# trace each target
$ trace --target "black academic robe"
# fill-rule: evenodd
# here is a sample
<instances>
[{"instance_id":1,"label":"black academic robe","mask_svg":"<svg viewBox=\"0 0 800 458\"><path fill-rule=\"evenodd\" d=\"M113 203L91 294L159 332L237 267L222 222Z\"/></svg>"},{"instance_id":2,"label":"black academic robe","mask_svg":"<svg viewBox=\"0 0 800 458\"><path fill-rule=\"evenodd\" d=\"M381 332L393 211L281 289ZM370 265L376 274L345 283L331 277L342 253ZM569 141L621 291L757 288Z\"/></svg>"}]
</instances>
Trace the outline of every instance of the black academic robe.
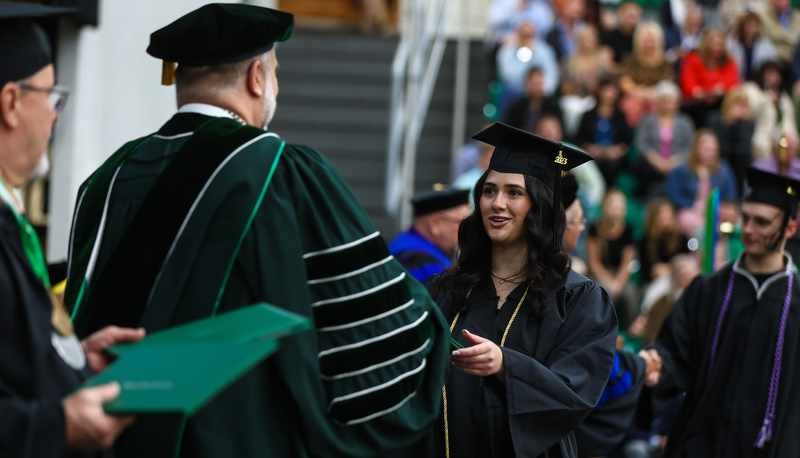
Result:
<instances>
[{"instance_id":1,"label":"black academic robe","mask_svg":"<svg viewBox=\"0 0 800 458\"><path fill-rule=\"evenodd\" d=\"M262 456L296 458L315 456L373 457L418 440L438 415L447 364L447 335L444 320L426 290L397 263L340 175L323 155L310 147L285 143L276 135L228 119L193 113L178 113L156 133L120 149L86 182L80 194L73 234L67 304L75 310L76 330L86 333L108 324L143 326L150 333L263 301L312 319L315 329L281 339L278 350L185 420L177 416L142 415L114 444L120 457L176 457L185 457ZM96 268L92 271L89 253L97 249ZM141 298L132 302L126 297L136 294ZM214 170L206 180L197 177Z\"/></svg>"},{"instance_id":2,"label":"black academic robe","mask_svg":"<svg viewBox=\"0 0 800 458\"><path fill-rule=\"evenodd\" d=\"M69 453L64 451L65 419L60 400L79 386L89 375L88 367L78 370L71 367L59 356L51 341L54 330L51 324L52 305L42 282L35 275L24 253L16 221L6 207L0 204L0 457L25 457L96 456L92 453Z\"/></svg>"},{"instance_id":3,"label":"black academic robe","mask_svg":"<svg viewBox=\"0 0 800 458\"><path fill-rule=\"evenodd\" d=\"M547 295L547 310L543 319L536 318L525 306L521 307L508 333L503 352L505 381L504 385L494 376L482 378L453 369L446 385L450 457L576 457L577 453L573 430L597 404L606 385L612 366L617 327L613 305L604 291L585 277L571 271L564 282ZM469 308L461 315L452 331L452 336L465 346L471 345L461 333L464 328L499 345L507 325L526 288L522 284L512 292L501 308L497 309L497 296L493 285L490 281L486 288L472 290ZM441 421L433 430L426 456L444 456L444 429ZM454 317L451 293L439 292L435 299L450 322Z\"/></svg>"},{"instance_id":4,"label":"black academic robe","mask_svg":"<svg viewBox=\"0 0 800 458\"><path fill-rule=\"evenodd\" d=\"M608 455L624 438L634 416L644 381L645 369L645 363L643 359L636 355L625 350L619 349L615 351L615 359L614 366L600 401L587 417L574 431L578 447L578 458L598 457Z\"/></svg>"},{"instance_id":5,"label":"black academic robe","mask_svg":"<svg viewBox=\"0 0 800 458\"><path fill-rule=\"evenodd\" d=\"M758 286L756 280L742 268L742 256L718 272L695 279L686 290L672 312L666 319L656 340L653 344L663 359L662 377L656 388L644 390L639 410L645 422L668 406L677 394L684 391L688 394L670 432L666 457L800 457L800 398L795 391L800 381L800 341L797 331L800 327L800 282L790 268L771 277ZM763 449L754 448L765 414L778 332L788 279L793 279L792 297L787 322L772 438ZM708 367L716 324L732 269L736 272L730 303L721 329L715 363L709 377Z\"/></svg>"}]
</instances>

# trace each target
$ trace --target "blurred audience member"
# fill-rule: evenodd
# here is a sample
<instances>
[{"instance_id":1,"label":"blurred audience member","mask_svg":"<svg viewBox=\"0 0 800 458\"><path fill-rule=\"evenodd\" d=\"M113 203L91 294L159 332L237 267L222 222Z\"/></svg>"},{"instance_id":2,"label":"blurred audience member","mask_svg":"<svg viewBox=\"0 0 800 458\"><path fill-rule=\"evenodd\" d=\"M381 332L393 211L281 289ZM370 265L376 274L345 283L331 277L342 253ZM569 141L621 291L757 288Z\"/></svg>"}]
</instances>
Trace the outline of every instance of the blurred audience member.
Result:
<instances>
[{"instance_id":1,"label":"blurred audience member","mask_svg":"<svg viewBox=\"0 0 800 458\"><path fill-rule=\"evenodd\" d=\"M562 177L562 201L565 208L565 213L566 221L563 239L565 248L570 252L572 264L572 269L585 276L588 270L586 263L576 252L581 235L587 225L587 221L584 214L581 202L577 197L579 190L579 185L576 178L570 174Z\"/></svg>"},{"instance_id":2,"label":"blurred audience member","mask_svg":"<svg viewBox=\"0 0 800 458\"><path fill-rule=\"evenodd\" d=\"M719 11L719 6L720 0L694 0L694 3L702 9L705 27L721 29L722 25L721 17Z\"/></svg>"},{"instance_id":3,"label":"blurred audience member","mask_svg":"<svg viewBox=\"0 0 800 458\"><path fill-rule=\"evenodd\" d=\"M785 64L791 61L794 49L800 40L800 12L793 8L790 0L770 0L770 6L756 13L761 21L763 33L774 45L779 60Z\"/></svg>"},{"instance_id":4,"label":"blurred audience member","mask_svg":"<svg viewBox=\"0 0 800 458\"><path fill-rule=\"evenodd\" d=\"M667 190L669 198L678 210L678 223L681 230L688 238L698 236L706 221L706 202L712 188L718 188L720 195L721 205L735 205L738 194L735 176L726 161L720 158L718 141L713 131L706 129L698 129L693 138L690 155L687 163L678 166L667 176ZM727 220L722 209L720 215L722 221Z\"/></svg>"},{"instance_id":5,"label":"blurred audience member","mask_svg":"<svg viewBox=\"0 0 800 458\"><path fill-rule=\"evenodd\" d=\"M570 81L574 86L574 93L583 96L595 94L600 79L610 73L610 54L605 50L600 50L597 27L586 24L578 32L577 51L566 61L564 79Z\"/></svg>"},{"instance_id":6,"label":"blurred audience member","mask_svg":"<svg viewBox=\"0 0 800 458\"><path fill-rule=\"evenodd\" d=\"M795 97L796 100L799 93L800 95L800 43L794 48L792 59L790 65L790 76L793 80L792 87L792 93Z\"/></svg>"},{"instance_id":7,"label":"blurred audience member","mask_svg":"<svg viewBox=\"0 0 800 458\"><path fill-rule=\"evenodd\" d=\"M622 63L620 86L624 95L620 105L630 126L636 127L642 115L654 109L655 103L654 87L660 82L666 80L673 81L675 76L673 65L665 59L663 33L660 26L655 22L647 21L638 26L634 35L633 53Z\"/></svg>"},{"instance_id":8,"label":"blurred audience member","mask_svg":"<svg viewBox=\"0 0 800 458\"><path fill-rule=\"evenodd\" d=\"M735 60L741 81L754 80L759 67L765 62L777 60L776 51L771 41L762 35L762 25L756 13L747 13L739 18L735 27L726 39L726 43L729 54Z\"/></svg>"},{"instance_id":9,"label":"blurred audience member","mask_svg":"<svg viewBox=\"0 0 800 458\"><path fill-rule=\"evenodd\" d=\"M558 117L560 121L564 119L557 99L551 97L547 97L545 93L545 76L541 68L535 67L529 70L525 79L525 87L526 95L518 99L509 106L505 113L504 122L512 126L531 132L535 132L540 118L543 114L552 114Z\"/></svg>"},{"instance_id":10,"label":"blurred audience member","mask_svg":"<svg viewBox=\"0 0 800 458\"><path fill-rule=\"evenodd\" d=\"M616 71L619 71L619 67L628 56L632 54L634 46L634 33L641 19L642 13L642 8L636 1L628 0L620 4L617 10L617 28L612 30L606 31L601 34L601 44L607 47L611 50Z\"/></svg>"},{"instance_id":11,"label":"blurred audience member","mask_svg":"<svg viewBox=\"0 0 800 458\"><path fill-rule=\"evenodd\" d=\"M620 92L615 78L605 78L600 81L597 91L597 106L583 115L576 137L576 143L595 158L595 162L603 175L607 186L614 186L617 174L628 167L627 153L633 138L633 132L626 122L624 114L619 108L618 103Z\"/></svg>"},{"instance_id":12,"label":"blurred audience member","mask_svg":"<svg viewBox=\"0 0 800 458\"><path fill-rule=\"evenodd\" d=\"M559 78L559 70L554 51L547 43L536 38L535 27L529 22L521 22L516 33L501 46L497 54L497 65L498 75L503 85L501 106L507 106L508 102L518 99L524 94L523 84L528 71L535 67L542 69L544 76L544 92L546 96L552 96L558 86Z\"/></svg>"},{"instance_id":13,"label":"blurred audience member","mask_svg":"<svg viewBox=\"0 0 800 458\"><path fill-rule=\"evenodd\" d=\"M389 6L387 0L361 0L362 11L361 22L361 32L368 34L387 34L392 32L392 26L389 17Z\"/></svg>"},{"instance_id":14,"label":"blurred audience member","mask_svg":"<svg viewBox=\"0 0 800 458\"><path fill-rule=\"evenodd\" d=\"M786 91L784 84L781 65L775 62L769 61L761 65L755 82L747 82L742 86L748 96L755 123L755 130L752 142L752 153L754 160L772 155L772 141L775 134L779 132L785 135L798 135L797 126L794 107L790 96Z\"/></svg>"},{"instance_id":15,"label":"blurred audience member","mask_svg":"<svg viewBox=\"0 0 800 458\"><path fill-rule=\"evenodd\" d=\"M689 6L688 9L684 5L685 13L681 22L674 22L671 5L684 4L683 0L676 1L665 1L662 5L662 19L664 26L666 56L667 60L678 66L676 69L679 69L679 65L684 56L691 51L696 49L699 45L703 29L703 14L702 9L696 6Z\"/></svg>"},{"instance_id":16,"label":"blurred audience member","mask_svg":"<svg viewBox=\"0 0 800 458\"><path fill-rule=\"evenodd\" d=\"M636 167L638 171L637 177L639 181L638 196L666 196L663 186L666 176L677 166L685 162L689 152L694 131L693 123L687 115L678 111L680 98L680 93L676 84L670 81L661 81L654 90L657 104L656 112L645 116L635 131L634 138L634 146L639 155Z\"/></svg>"},{"instance_id":17,"label":"blurred audience member","mask_svg":"<svg viewBox=\"0 0 800 458\"><path fill-rule=\"evenodd\" d=\"M567 138L575 138L582 115L596 105L596 100L594 96L600 79L609 74L611 66L610 55L607 49L600 50L597 29L592 25L587 24L582 27L578 34L578 44L577 51L565 62L561 88L560 104L564 114L565 131Z\"/></svg>"},{"instance_id":18,"label":"blurred audience member","mask_svg":"<svg viewBox=\"0 0 800 458\"><path fill-rule=\"evenodd\" d=\"M646 208L642 240L639 245L639 254L642 282L646 285L663 275L668 274L670 270L669 262L676 254L689 252L688 245L688 240L680 230L675 209L669 200L661 198L655 198L649 202Z\"/></svg>"},{"instance_id":19,"label":"blurred audience member","mask_svg":"<svg viewBox=\"0 0 800 458\"><path fill-rule=\"evenodd\" d=\"M452 186L455 189L459 189L472 190L474 186L482 175L487 170L494 150L494 146L481 142L476 141L480 148L480 153L473 167L460 175L453 181Z\"/></svg>"},{"instance_id":20,"label":"blurred audience member","mask_svg":"<svg viewBox=\"0 0 800 458\"><path fill-rule=\"evenodd\" d=\"M720 107L723 95L728 91L739 84L739 76L735 61L729 56L725 46L725 36L719 29L710 29L704 35L697 49L688 53L683 61L680 76L680 83L685 102L684 109L692 117L696 128L705 127L708 112Z\"/></svg>"},{"instance_id":21,"label":"blurred audience member","mask_svg":"<svg viewBox=\"0 0 800 458\"><path fill-rule=\"evenodd\" d=\"M719 6L723 30L731 31L735 28L740 18L749 13L759 11L769 7L769 0L720 0Z\"/></svg>"},{"instance_id":22,"label":"blurred audience member","mask_svg":"<svg viewBox=\"0 0 800 458\"><path fill-rule=\"evenodd\" d=\"M751 146L755 128L755 124L752 118L752 113L747 96L742 88L737 88L725 94L720 111L710 113L708 120L708 127L716 134L720 147L720 156L729 163L736 178L738 191L741 196L743 190L746 168L752 161Z\"/></svg>"},{"instance_id":23,"label":"blurred audience member","mask_svg":"<svg viewBox=\"0 0 800 458\"><path fill-rule=\"evenodd\" d=\"M587 243L588 263L591 277L604 288L611 298L617 310L620 328L626 328L638 313L638 306L637 295L634 285L630 282L631 268L631 262L636 258L636 250L633 238L632 228L626 223L627 207L626 197L622 192L616 189L609 189L603 201L602 212L599 220L589 228Z\"/></svg>"},{"instance_id":24,"label":"blurred audience member","mask_svg":"<svg viewBox=\"0 0 800 458\"><path fill-rule=\"evenodd\" d=\"M553 0L553 5L556 12L556 21L553 27L547 35L546 40L551 46L555 52L559 63L563 62L575 53L577 48L577 33L585 23L583 22L584 6L585 0Z\"/></svg>"},{"instance_id":25,"label":"blurred audience member","mask_svg":"<svg viewBox=\"0 0 800 458\"><path fill-rule=\"evenodd\" d=\"M551 30L555 17L548 0L492 0L487 14L489 27L488 42L493 47L500 45L514 33L521 22L528 22L533 24L540 39L544 39L547 33Z\"/></svg>"},{"instance_id":26,"label":"blurred audience member","mask_svg":"<svg viewBox=\"0 0 800 458\"><path fill-rule=\"evenodd\" d=\"M670 275L661 277L657 281L660 285L658 297L651 301L643 301L641 313L631 325L629 329L630 334L639 337L645 346L651 343L657 335L665 318L671 311L685 289L700 273L700 268L696 257L690 254L678 254L669 261Z\"/></svg>"},{"instance_id":27,"label":"blurred audience member","mask_svg":"<svg viewBox=\"0 0 800 458\"><path fill-rule=\"evenodd\" d=\"M416 194L412 199L414 218L412 227L396 236L389 244L389 251L412 276L421 282L425 282L429 276L441 273L452 265L452 261L458 244L458 236L459 224L469 213L468 196L470 191L460 190L433 189Z\"/></svg>"},{"instance_id":28,"label":"blurred audience member","mask_svg":"<svg viewBox=\"0 0 800 458\"><path fill-rule=\"evenodd\" d=\"M606 185L601 173L595 161L590 161L572 169L570 173L575 177L579 185L579 194L584 205L584 216L593 222L599 212L603 197L606 192ZM556 116L547 114L542 116L535 134L550 140L557 142L563 142L564 138L562 125L560 121Z\"/></svg>"},{"instance_id":29,"label":"blurred audience member","mask_svg":"<svg viewBox=\"0 0 800 458\"><path fill-rule=\"evenodd\" d=\"M762 158L753 162L753 167L766 171L786 176L796 180L800 180L800 158L797 157L798 147L798 137L790 133L785 135L778 133L774 136L773 147L773 154L769 157Z\"/></svg>"},{"instance_id":30,"label":"blurred audience member","mask_svg":"<svg viewBox=\"0 0 800 458\"><path fill-rule=\"evenodd\" d=\"M451 183L460 176L479 165L481 156L488 149L490 154L493 147L477 140L471 139L459 148L453 158L451 166ZM478 131L480 131L491 125L485 122Z\"/></svg>"}]
</instances>

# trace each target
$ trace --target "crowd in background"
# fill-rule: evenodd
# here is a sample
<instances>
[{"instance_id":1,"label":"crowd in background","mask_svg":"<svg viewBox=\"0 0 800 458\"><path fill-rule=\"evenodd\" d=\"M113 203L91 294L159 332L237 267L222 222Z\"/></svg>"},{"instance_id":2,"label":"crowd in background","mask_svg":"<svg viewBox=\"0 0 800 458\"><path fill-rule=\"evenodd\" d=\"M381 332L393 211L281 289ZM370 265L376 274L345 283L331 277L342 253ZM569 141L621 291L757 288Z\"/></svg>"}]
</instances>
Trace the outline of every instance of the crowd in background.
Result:
<instances>
[{"instance_id":1,"label":"crowd in background","mask_svg":"<svg viewBox=\"0 0 800 458\"><path fill-rule=\"evenodd\" d=\"M744 170L749 165L800 179L800 163L797 154L800 113L800 17L796 0L645 0L616 2L612 0L494 0L489 11L490 32L487 41L488 69L494 82L488 117L554 140L577 145L597 160L573 170L580 185L579 198L585 212L577 223L588 227L573 254L573 265L606 289L616 307L622 333L643 344L650 342L683 288L699 273L709 196L715 188L719 194L718 221L734 227L738 219L738 201L745 189ZM454 162L454 187L471 188L486 168L492 149L475 142L464 146ZM720 249L718 267L729 260L733 253Z\"/></svg>"}]
</instances>

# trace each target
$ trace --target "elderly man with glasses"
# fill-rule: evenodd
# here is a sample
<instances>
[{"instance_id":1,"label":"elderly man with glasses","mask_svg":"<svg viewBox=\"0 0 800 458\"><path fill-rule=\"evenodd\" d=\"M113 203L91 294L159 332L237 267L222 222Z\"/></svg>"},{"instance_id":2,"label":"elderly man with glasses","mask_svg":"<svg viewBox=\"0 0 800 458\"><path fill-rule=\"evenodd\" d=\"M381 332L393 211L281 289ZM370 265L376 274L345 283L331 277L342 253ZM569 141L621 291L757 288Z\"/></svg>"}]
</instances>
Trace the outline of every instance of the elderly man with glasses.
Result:
<instances>
[{"instance_id":1,"label":"elderly man with glasses","mask_svg":"<svg viewBox=\"0 0 800 458\"><path fill-rule=\"evenodd\" d=\"M35 232L26 218L20 190L26 185L43 159L59 112L65 105L68 91L55 84L55 74L49 42L41 26L29 18L63 13L64 10L25 4L0 2L0 413L0 455L40 457L73 456L97 456L97 451L109 447L117 435L133 421L131 417L113 417L105 414L101 405L117 397L120 389L116 383L75 391L94 371L102 370L107 364L101 350L114 343L142 339L144 330L106 328L80 342L75 336L70 319L63 305L51 291L44 255Z\"/></svg>"}]
</instances>

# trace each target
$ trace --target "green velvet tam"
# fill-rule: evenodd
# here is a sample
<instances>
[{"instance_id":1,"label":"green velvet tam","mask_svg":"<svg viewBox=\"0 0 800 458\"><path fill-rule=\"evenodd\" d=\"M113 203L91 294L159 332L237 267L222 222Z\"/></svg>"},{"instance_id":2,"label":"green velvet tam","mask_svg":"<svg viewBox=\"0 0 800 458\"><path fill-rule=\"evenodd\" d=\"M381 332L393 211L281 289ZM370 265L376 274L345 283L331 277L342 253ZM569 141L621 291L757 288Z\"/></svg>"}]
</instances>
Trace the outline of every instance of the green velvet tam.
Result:
<instances>
[{"instance_id":1,"label":"green velvet tam","mask_svg":"<svg viewBox=\"0 0 800 458\"><path fill-rule=\"evenodd\" d=\"M190 67L221 64L241 61L264 53L270 50L276 42L286 41L291 37L294 25L294 15L267 8L241 4L223 4L215 3L203 6L189 13L170 24L152 33L147 51L151 56Z\"/></svg>"}]
</instances>

